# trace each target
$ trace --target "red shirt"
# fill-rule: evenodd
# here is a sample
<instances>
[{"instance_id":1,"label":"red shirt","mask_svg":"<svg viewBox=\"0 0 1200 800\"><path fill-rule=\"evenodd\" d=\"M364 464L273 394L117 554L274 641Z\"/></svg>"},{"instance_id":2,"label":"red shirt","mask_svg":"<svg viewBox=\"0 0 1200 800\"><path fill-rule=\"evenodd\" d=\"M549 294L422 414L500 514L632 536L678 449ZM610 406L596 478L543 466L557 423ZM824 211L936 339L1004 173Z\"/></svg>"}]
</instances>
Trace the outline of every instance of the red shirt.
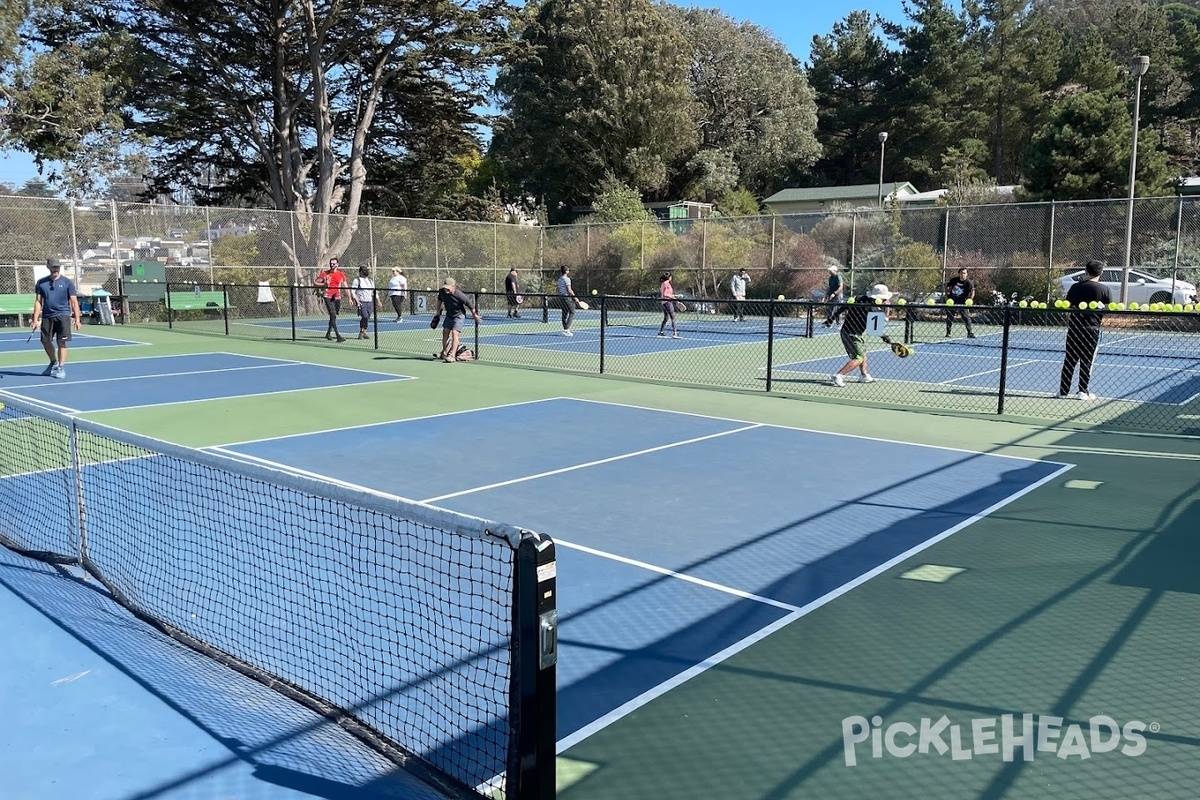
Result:
<instances>
[{"instance_id":1,"label":"red shirt","mask_svg":"<svg viewBox=\"0 0 1200 800\"><path fill-rule=\"evenodd\" d=\"M339 269L333 269L322 272L319 278L319 282L326 287L325 293L324 297L332 299L340 297L342 289L344 289L347 283L346 275Z\"/></svg>"}]
</instances>

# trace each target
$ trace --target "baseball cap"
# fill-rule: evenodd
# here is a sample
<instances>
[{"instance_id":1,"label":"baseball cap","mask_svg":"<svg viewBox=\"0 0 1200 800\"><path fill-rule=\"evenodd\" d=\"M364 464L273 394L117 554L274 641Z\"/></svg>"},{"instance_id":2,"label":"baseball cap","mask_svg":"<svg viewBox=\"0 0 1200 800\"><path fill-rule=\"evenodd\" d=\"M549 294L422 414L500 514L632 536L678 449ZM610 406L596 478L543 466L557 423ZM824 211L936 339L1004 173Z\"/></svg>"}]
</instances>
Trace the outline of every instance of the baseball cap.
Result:
<instances>
[{"instance_id":1,"label":"baseball cap","mask_svg":"<svg viewBox=\"0 0 1200 800\"><path fill-rule=\"evenodd\" d=\"M56 269L61 269L61 263L59 259L55 258L48 258L46 263L46 267L51 270Z\"/></svg>"}]
</instances>

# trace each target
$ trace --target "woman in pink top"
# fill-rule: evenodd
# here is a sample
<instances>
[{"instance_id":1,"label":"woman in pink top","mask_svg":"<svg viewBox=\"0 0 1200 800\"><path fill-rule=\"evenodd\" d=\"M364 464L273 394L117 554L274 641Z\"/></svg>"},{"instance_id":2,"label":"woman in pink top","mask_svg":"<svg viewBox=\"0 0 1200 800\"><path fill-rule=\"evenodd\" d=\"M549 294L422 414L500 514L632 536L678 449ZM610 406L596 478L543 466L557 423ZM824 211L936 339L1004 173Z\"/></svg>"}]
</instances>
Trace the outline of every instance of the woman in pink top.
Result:
<instances>
[{"instance_id":1,"label":"woman in pink top","mask_svg":"<svg viewBox=\"0 0 1200 800\"><path fill-rule=\"evenodd\" d=\"M663 313L663 318L658 335L665 336L665 329L669 320L672 331L672 338L679 339L680 337L677 330L675 304L670 272L665 272L661 275L660 292L660 297L662 301Z\"/></svg>"}]
</instances>

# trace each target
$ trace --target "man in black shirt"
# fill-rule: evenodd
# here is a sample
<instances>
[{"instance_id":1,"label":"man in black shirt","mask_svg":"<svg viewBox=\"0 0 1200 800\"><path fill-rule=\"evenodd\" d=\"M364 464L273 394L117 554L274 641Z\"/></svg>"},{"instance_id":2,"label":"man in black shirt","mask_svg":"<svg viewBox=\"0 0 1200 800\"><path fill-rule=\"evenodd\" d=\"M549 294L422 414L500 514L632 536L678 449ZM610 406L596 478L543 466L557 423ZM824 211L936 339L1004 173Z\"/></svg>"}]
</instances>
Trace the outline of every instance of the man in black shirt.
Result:
<instances>
[{"instance_id":1,"label":"man in black shirt","mask_svg":"<svg viewBox=\"0 0 1200 800\"><path fill-rule=\"evenodd\" d=\"M505 279L505 290L508 307L507 317L511 318L519 318L519 285L517 268L513 267L510 270Z\"/></svg>"},{"instance_id":2,"label":"man in black shirt","mask_svg":"<svg viewBox=\"0 0 1200 800\"><path fill-rule=\"evenodd\" d=\"M844 377L856 368L860 370L860 383L872 383L875 379L867 372L867 353L865 339L869 312L876 310L876 303L885 303L893 296L885 284L875 284L867 294L856 298L851 302L844 305L834 314L833 319L843 318L840 334L841 340L849 360L830 380L836 386L844 386Z\"/></svg>"},{"instance_id":3,"label":"man in black shirt","mask_svg":"<svg viewBox=\"0 0 1200 800\"><path fill-rule=\"evenodd\" d=\"M1078 398L1082 400L1096 399L1089 391L1091 368L1099 344L1103 314L1100 310L1080 311L1080 304L1098 303L1102 310L1111 302L1111 292L1099 280L1105 265L1101 262L1092 260L1085 265L1087 278L1072 285L1068 291L1066 299L1070 306L1068 323L1063 367L1060 379L1059 398L1065 398L1069 396L1075 369L1077 362L1079 367Z\"/></svg>"},{"instance_id":4,"label":"man in black shirt","mask_svg":"<svg viewBox=\"0 0 1200 800\"><path fill-rule=\"evenodd\" d=\"M951 337L953 319L956 314L962 315L967 332L967 338L976 338L972 328L972 322L969 310L965 307L967 300L973 300L975 292L974 284L968 279L968 270L963 266L957 271L957 276L949 280L946 284L945 296L947 301L953 301L954 306L947 306L946 317L946 337Z\"/></svg>"}]
</instances>

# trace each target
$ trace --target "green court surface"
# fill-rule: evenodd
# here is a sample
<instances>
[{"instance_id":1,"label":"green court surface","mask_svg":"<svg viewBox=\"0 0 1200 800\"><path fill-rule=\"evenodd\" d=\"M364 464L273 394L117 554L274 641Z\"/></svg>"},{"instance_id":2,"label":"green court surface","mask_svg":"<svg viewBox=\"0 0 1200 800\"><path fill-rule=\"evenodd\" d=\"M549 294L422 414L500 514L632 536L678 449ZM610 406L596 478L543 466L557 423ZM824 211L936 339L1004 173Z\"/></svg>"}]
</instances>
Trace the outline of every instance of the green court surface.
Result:
<instances>
[{"instance_id":1,"label":"green court surface","mask_svg":"<svg viewBox=\"0 0 1200 800\"><path fill-rule=\"evenodd\" d=\"M149 342L155 355L221 351L408 375L414 380L94 413L87 418L173 442L200 447L554 397L575 397L861 436L1070 463L1075 468L723 660L560 752L559 797L569 800L627 800L631 798L1121 798L1195 798L1200 781L1200 692L1195 688L1200 645L1200 438L1072 428L955 413L886 409L750 391L691 388L476 363L450 365L416 357L307 343L241 341L127 325L120 336ZM1034 746L1002 751L1006 723L1019 743L1024 724L1037 729ZM0 369L39 361L32 352L0 354ZM737 465L713 463L732 493L739 490ZM127 356L113 349L74 352L75 361ZM812 464L813 470L837 470L853 480L854 464ZM557 446L531 431L530 446ZM470 458L470 432L465 430L461 458Z\"/></svg>"}]
</instances>

